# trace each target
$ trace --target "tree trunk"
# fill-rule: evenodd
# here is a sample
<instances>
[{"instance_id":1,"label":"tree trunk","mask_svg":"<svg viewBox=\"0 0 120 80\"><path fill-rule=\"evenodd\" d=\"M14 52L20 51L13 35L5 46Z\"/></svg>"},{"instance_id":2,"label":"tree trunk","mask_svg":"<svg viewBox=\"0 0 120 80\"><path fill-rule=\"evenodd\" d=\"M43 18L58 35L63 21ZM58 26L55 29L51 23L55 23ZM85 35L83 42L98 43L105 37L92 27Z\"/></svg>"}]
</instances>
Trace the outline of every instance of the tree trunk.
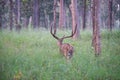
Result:
<instances>
[{"instance_id":1,"label":"tree trunk","mask_svg":"<svg viewBox=\"0 0 120 80\"><path fill-rule=\"evenodd\" d=\"M26 16L23 21L23 24L26 29L28 29L29 20Z\"/></svg>"},{"instance_id":2,"label":"tree trunk","mask_svg":"<svg viewBox=\"0 0 120 80\"><path fill-rule=\"evenodd\" d=\"M101 52L101 48L100 37L100 33L99 20L99 0L93 0L93 8L92 13L93 11L92 15L93 13L92 18L93 16L92 20L93 18L93 38L92 41L93 39L92 44L95 50L95 55L99 55Z\"/></svg>"},{"instance_id":3,"label":"tree trunk","mask_svg":"<svg viewBox=\"0 0 120 80\"><path fill-rule=\"evenodd\" d=\"M2 16L0 12L0 30L2 30Z\"/></svg>"},{"instance_id":4,"label":"tree trunk","mask_svg":"<svg viewBox=\"0 0 120 80\"><path fill-rule=\"evenodd\" d=\"M10 30L14 29L13 28L13 1L11 0L9 0L9 4L10 8L9 17L10 26Z\"/></svg>"},{"instance_id":5,"label":"tree trunk","mask_svg":"<svg viewBox=\"0 0 120 80\"><path fill-rule=\"evenodd\" d=\"M77 39L78 38L80 34L80 29L79 31L80 27L79 29L78 15L77 4L77 0L71 0L70 11L71 9L72 17L72 28L74 32L75 28L76 24L77 24L77 29L75 35L74 34L73 39Z\"/></svg>"},{"instance_id":6,"label":"tree trunk","mask_svg":"<svg viewBox=\"0 0 120 80\"><path fill-rule=\"evenodd\" d=\"M112 10L113 0L109 0L109 30L112 31L112 20L113 22L112 17Z\"/></svg>"},{"instance_id":7,"label":"tree trunk","mask_svg":"<svg viewBox=\"0 0 120 80\"><path fill-rule=\"evenodd\" d=\"M45 20L44 18L45 22L45 28L48 29L49 23L49 17L46 10L44 10L44 16Z\"/></svg>"},{"instance_id":8,"label":"tree trunk","mask_svg":"<svg viewBox=\"0 0 120 80\"><path fill-rule=\"evenodd\" d=\"M65 28L65 11L64 0L60 0L60 6L59 19L59 28L62 29L63 29L64 26Z\"/></svg>"},{"instance_id":9,"label":"tree trunk","mask_svg":"<svg viewBox=\"0 0 120 80\"><path fill-rule=\"evenodd\" d=\"M53 24L54 28L54 34L56 34L56 29L57 31L56 26L56 12L57 2L58 1L54 0L54 4L53 9L54 13L53 17L54 15L54 22Z\"/></svg>"},{"instance_id":10,"label":"tree trunk","mask_svg":"<svg viewBox=\"0 0 120 80\"><path fill-rule=\"evenodd\" d=\"M39 0L34 0L33 3L33 26L34 28L38 28L39 24L38 19L39 21L39 14L38 16L39 10L39 6L38 8L39 2Z\"/></svg>"},{"instance_id":11,"label":"tree trunk","mask_svg":"<svg viewBox=\"0 0 120 80\"><path fill-rule=\"evenodd\" d=\"M95 4L94 0L93 0L92 9L91 13L92 11L92 21L93 31L92 42L92 46L95 47L95 43L94 45L95 41L95 34L94 36L95 32Z\"/></svg>"},{"instance_id":12,"label":"tree trunk","mask_svg":"<svg viewBox=\"0 0 120 80\"><path fill-rule=\"evenodd\" d=\"M83 12L83 31L86 27L86 0L83 0L84 5Z\"/></svg>"},{"instance_id":13,"label":"tree trunk","mask_svg":"<svg viewBox=\"0 0 120 80\"><path fill-rule=\"evenodd\" d=\"M5 1L6 2L5 0L0 0L0 31L2 28L2 20L4 13L5 3L6 5Z\"/></svg>"},{"instance_id":14,"label":"tree trunk","mask_svg":"<svg viewBox=\"0 0 120 80\"><path fill-rule=\"evenodd\" d=\"M32 27L32 21L33 23L32 19L33 21L32 16L29 17L28 26L29 31Z\"/></svg>"},{"instance_id":15,"label":"tree trunk","mask_svg":"<svg viewBox=\"0 0 120 80\"><path fill-rule=\"evenodd\" d=\"M17 24L20 24L20 0L16 0L17 4L16 3L17 11L17 15L16 13L17 17Z\"/></svg>"},{"instance_id":16,"label":"tree trunk","mask_svg":"<svg viewBox=\"0 0 120 80\"><path fill-rule=\"evenodd\" d=\"M21 30L20 17L20 2L21 4L20 0L16 0L16 3L15 8L16 8L15 12L16 10L15 14L16 26L15 24L16 30L17 31L19 32Z\"/></svg>"}]
</instances>

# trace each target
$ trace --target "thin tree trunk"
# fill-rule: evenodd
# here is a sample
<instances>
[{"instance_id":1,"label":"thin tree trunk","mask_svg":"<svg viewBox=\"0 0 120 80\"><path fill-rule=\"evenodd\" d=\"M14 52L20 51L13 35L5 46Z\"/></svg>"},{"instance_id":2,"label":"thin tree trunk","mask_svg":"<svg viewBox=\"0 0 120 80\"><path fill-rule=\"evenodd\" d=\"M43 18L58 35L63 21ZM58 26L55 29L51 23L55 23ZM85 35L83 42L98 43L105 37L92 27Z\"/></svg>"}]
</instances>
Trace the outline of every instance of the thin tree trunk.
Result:
<instances>
[{"instance_id":1,"label":"thin tree trunk","mask_svg":"<svg viewBox=\"0 0 120 80\"><path fill-rule=\"evenodd\" d=\"M77 23L77 30L74 36L73 35L73 39L77 39L79 37L80 33L79 26L78 18L77 15L78 17L77 4L77 0L71 0L70 11L71 9L72 17L72 28L74 32L75 28L75 27Z\"/></svg>"},{"instance_id":2,"label":"thin tree trunk","mask_svg":"<svg viewBox=\"0 0 120 80\"><path fill-rule=\"evenodd\" d=\"M95 55L99 55L101 52L101 48L100 37L100 33L99 20L99 0L93 0L93 40L92 38L93 42L92 40L93 43L92 43L95 50Z\"/></svg>"},{"instance_id":3,"label":"thin tree trunk","mask_svg":"<svg viewBox=\"0 0 120 80\"><path fill-rule=\"evenodd\" d=\"M16 26L15 24L16 30L16 31L20 32L21 28L20 19L20 0L16 0L16 6L15 4L16 8L15 12L16 11L15 13L16 17L15 15L16 22Z\"/></svg>"},{"instance_id":4,"label":"thin tree trunk","mask_svg":"<svg viewBox=\"0 0 120 80\"><path fill-rule=\"evenodd\" d=\"M53 7L54 13L53 17L54 15L54 24L53 22L54 30L54 34L56 34L56 29L57 31L56 26L56 12L57 2L58 1L54 0L54 6Z\"/></svg>"},{"instance_id":5,"label":"thin tree trunk","mask_svg":"<svg viewBox=\"0 0 120 80\"><path fill-rule=\"evenodd\" d=\"M0 31L2 28L2 17L0 13Z\"/></svg>"},{"instance_id":6,"label":"thin tree trunk","mask_svg":"<svg viewBox=\"0 0 120 80\"><path fill-rule=\"evenodd\" d=\"M6 1L5 0L1 0L0 3L0 30L2 30L2 19L4 14L3 10L4 11L5 6L6 2L5 4Z\"/></svg>"},{"instance_id":7,"label":"thin tree trunk","mask_svg":"<svg viewBox=\"0 0 120 80\"><path fill-rule=\"evenodd\" d=\"M39 21L39 14L38 16L39 10L38 4L39 5L38 3L40 2L38 0L34 0L33 3L33 26L34 28L38 28L39 24L38 19Z\"/></svg>"},{"instance_id":8,"label":"thin tree trunk","mask_svg":"<svg viewBox=\"0 0 120 80\"><path fill-rule=\"evenodd\" d=\"M64 4L64 0L60 0L60 6L59 19L59 27L61 30L64 26L65 28L65 11L63 10L65 10L64 6L65 8Z\"/></svg>"},{"instance_id":9,"label":"thin tree trunk","mask_svg":"<svg viewBox=\"0 0 120 80\"><path fill-rule=\"evenodd\" d=\"M28 26L29 31L32 27L32 21L33 23L32 19L33 21L32 16L29 17Z\"/></svg>"},{"instance_id":10,"label":"thin tree trunk","mask_svg":"<svg viewBox=\"0 0 120 80\"><path fill-rule=\"evenodd\" d=\"M23 21L25 21L23 23L25 28L27 29L28 28L29 20L26 16Z\"/></svg>"},{"instance_id":11,"label":"thin tree trunk","mask_svg":"<svg viewBox=\"0 0 120 80\"><path fill-rule=\"evenodd\" d=\"M84 5L83 12L83 31L86 27L86 0L83 0Z\"/></svg>"},{"instance_id":12,"label":"thin tree trunk","mask_svg":"<svg viewBox=\"0 0 120 80\"><path fill-rule=\"evenodd\" d=\"M112 21L113 21L112 17L113 13L112 15L112 10L113 0L109 0L109 30L112 31Z\"/></svg>"},{"instance_id":13,"label":"thin tree trunk","mask_svg":"<svg viewBox=\"0 0 120 80\"><path fill-rule=\"evenodd\" d=\"M94 36L95 32L95 4L94 0L93 0L92 9L91 13L92 11L92 20L93 32L92 42L92 46L95 47L95 43L94 45L95 39L95 34Z\"/></svg>"},{"instance_id":14,"label":"thin tree trunk","mask_svg":"<svg viewBox=\"0 0 120 80\"><path fill-rule=\"evenodd\" d=\"M17 0L18 6L17 4L18 9L17 7L18 10L17 11L18 17L17 22L18 20L18 24L20 24L20 0Z\"/></svg>"},{"instance_id":15,"label":"thin tree trunk","mask_svg":"<svg viewBox=\"0 0 120 80\"><path fill-rule=\"evenodd\" d=\"M10 11L9 16L10 28L11 32L13 28L13 1L11 0L9 0Z\"/></svg>"},{"instance_id":16,"label":"thin tree trunk","mask_svg":"<svg viewBox=\"0 0 120 80\"><path fill-rule=\"evenodd\" d=\"M46 30L48 27L47 16L47 14L46 10L44 10L44 14L45 26Z\"/></svg>"}]
</instances>

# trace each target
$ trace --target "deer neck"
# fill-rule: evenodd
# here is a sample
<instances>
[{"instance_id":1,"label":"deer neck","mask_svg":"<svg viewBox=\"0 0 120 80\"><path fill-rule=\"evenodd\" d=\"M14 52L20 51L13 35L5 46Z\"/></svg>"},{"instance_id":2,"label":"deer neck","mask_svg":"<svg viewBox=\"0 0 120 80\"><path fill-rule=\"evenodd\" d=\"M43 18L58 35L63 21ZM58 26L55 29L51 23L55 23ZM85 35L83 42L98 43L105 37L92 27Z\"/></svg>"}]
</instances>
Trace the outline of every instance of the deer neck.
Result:
<instances>
[{"instance_id":1,"label":"deer neck","mask_svg":"<svg viewBox=\"0 0 120 80\"><path fill-rule=\"evenodd\" d=\"M58 41L58 43L57 43L59 47L61 47L63 43L61 42L63 41Z\"/></svg>"}]
</instances>

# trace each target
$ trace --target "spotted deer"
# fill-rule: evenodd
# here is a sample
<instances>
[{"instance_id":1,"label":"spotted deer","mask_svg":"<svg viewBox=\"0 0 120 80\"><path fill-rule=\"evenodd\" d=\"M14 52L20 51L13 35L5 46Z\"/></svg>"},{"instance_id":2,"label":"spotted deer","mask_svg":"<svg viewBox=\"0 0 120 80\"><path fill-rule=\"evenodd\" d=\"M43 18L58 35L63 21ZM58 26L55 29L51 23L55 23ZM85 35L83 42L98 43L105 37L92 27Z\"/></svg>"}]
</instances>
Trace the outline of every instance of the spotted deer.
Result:
<instances>
[{"instance_id":1,"label":"spotted deer","mask_svg":"<svg viewBox=\"0 0 120 80\"><path fill-rule=\"evenodd\" d=\"M63 43L63 40L67 38L73 37L76 32L77 26L77 24L76 24L74 32L72 29L72 32L70 36L65 36L65 35L61 38L57 37L53 32L52 29L52 25L54 24L51 24L51 27L50 32L52 36L56 39L57 39L57 44L59 48L60 52L60 53L64 55L66 59L70 59L73 55L74 50L73 46L68 43Z\"/></svg>"}]
</instances>

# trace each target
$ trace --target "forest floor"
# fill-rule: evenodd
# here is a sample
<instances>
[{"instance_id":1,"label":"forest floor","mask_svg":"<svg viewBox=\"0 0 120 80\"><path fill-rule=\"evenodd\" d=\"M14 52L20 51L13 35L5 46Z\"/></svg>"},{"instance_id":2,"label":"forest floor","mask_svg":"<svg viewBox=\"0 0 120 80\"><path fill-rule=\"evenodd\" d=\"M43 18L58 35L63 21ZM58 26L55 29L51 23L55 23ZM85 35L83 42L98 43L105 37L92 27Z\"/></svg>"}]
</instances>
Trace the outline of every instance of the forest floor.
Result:
<instances>
[{"instance_id":1,"label":"forest floor","mask_svg":"<svg viewBox=\"0 0 120 80\"><path fill-rule=\"evenodd\" d=\"M114 30L111 32L104 30L101 31L101 44L102 50L100 56L96 57L95 57L94 53L94 49L91 46L92 34L91 32L87 30L85 31L81 31L81 38L77 40L67 39L63 42L67 42L73 45L75 49L75 52L72 58L69 62L60 54L57 46L56 41L50 34L48 31L44 30L39 30L33 31L23 30L19 33L15 32L16 31L11 32L6 30L4 30L0 32L0 80L120 80L120 31L116 30ZM59 31L57 35L61 36L64 34L69 35L71 31Z\"/></svg>"}]
</instances>

